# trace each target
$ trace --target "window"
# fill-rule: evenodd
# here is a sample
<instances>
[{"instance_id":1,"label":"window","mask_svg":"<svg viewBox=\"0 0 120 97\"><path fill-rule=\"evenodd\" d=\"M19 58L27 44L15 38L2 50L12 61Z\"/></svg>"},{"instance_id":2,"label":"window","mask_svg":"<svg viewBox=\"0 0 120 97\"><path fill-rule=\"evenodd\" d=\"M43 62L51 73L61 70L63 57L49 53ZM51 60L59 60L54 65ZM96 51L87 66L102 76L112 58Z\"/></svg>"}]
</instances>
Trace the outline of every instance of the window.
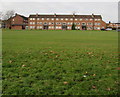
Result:
<instances>
[{"instance_id":1,"label":"window","mask_svg":"<svg viewBox=\"0 0 120 97\"><path fill-rule=\"evenodd\" d=\"M61 27L58 28L61 29Z\"/></svg>"},{"instance_id":2,"label":"window","mask_svg":"<svg viewBox=\"0 0 120 97\"><path fill-rule=\"evenodd\" d=\"M35 20L35 18L32 19Z\"/></svg>"},{"instance_id":3,"label":"window","mask_svg":"<svg viewBox=\"0 0 120 97\"><path fill-rule=\"evenodd\" d=\"M55 23L52 22L51 24L53 25Z\"/></svg>"},{"instance_id":4,"label":"window","mask_svg":"<svg viewBox=\"0 0 120 97\"><path fill-rule=\"evenodd\" d=\"M46 19L49 20L49 18Z\"/></svg>"},{"instance_id":5,"label":"window","mask_svg":"<svg viewBox=\"0 0 120 97\"><path fill-rule=\"evenodd\" d=\"M97 20L100 21L100 19Z\"/></svg>"},{"instance_id":6,"label":"window","mask_svg":"<svg viewBox=\"0 0 120 97\"><path fill-rule=\"evenodd\" d=\"M34 26L30 26L30 29L34 29L36 27Z\"/></svg>"},{"instance_id":7,"label":"window","mask_svg":"<svg viewBox=\"0 0 120 97\"><path fill-rule=\"evenodd\" d=\"M88 27L89 30L93 29L91 28L93 27Z\"/></svg>"},{"instance_id":8,"label":"window","mask_svg":"<svg viewBox=\"0 0 120 97\"><path fill-rule=\"evenodd\" d=\"M57 17L56 20L59 20Z\"/></svg>"},{"instance_id":9,"label":"window","mask_svg":"<svg viewBox=\"0 0 120 97\"><path fill-rule=\"evenodd\" d=\"M32 23L35 24L35 22Z\"/></svg>"},{"instance_id":10,"label":"window","mask_svg":"<svg viewBox=\"0 0 120 97\"><path fill-rule=\"evenodd\" d=\"M56 26L56 30L57 29L60 27Z\"/></svg>"},{"instance_id":11,"label":"window","mask_svg":"<svg viewBox=\"0 0 120 97\"><path fill-rule=\"evenodd\" d=\"M78 28L76 27L75 27L76 29Z\"/></svg>"},{"instance_id":12,"label":"window","mask_svg":"<svg viewBox=\"0 0 120 97\"><path fill-rule=\"evenodd\" d=\"M82 23L82 25L86 25L86 23Z\"/></svg>"},{"instance_id":13,"label":"window","mask_svg":"<svg viewBox=\"0 0 120 97\"><path fill-rule=\"evenodd\" d=\"M63 18L60 19L63 20Z\"/></svg>"},{"instance_id":14,"label":"window","mask_svg":"<svg viewBox=\"0 0 120 97\"><path fill-rule=\"evenodd\" d=\"M36 23L39 24L39 22Z\"/></svg>"},{"instance_id":15,"label":"window","mask_svg":"<svg viewBox=\"0 0 120 97\"><path fill-rule=\"evenodd\" d=\"M51 18L51 20L54 20L54 18Z\"/></svg>"},{"instance_id":16,"label":"window","mask_svg":"<svg viewBox=\"0 0 120 97\"><path fill-rule=\"evenodd\" d=\"M42 29L42 26L39 26L40 29Z\"/></svg>"},{"instance_id":17,"label":"window","mask_svg":"<svg viewBox=\"0 0 120 97\"><path fill-rule=\"evenodd\" d=\"M97 19L94 20L97 21Z\"/></svg>"},{"instance_id":18,"label":"window","mask_svg":"<svg viewBox=\"0 0 120 97\"><path fill-rule=\"evenodd\" d=\"M36 19L39 20L39 18Z\"/></svg>"},{"instance_id":19,"label":"window","mask_svg":"<svg viewBox=\"0 0 120 97\"><path fill-rule=\"evenodd\" d=\"M85 20L88 21L87 17Z\"/></svg>"},{"instance_id":20,"label":"window","mask_svg":"<svg viewBox=\"0 0 120 97\"><path fill-rule=\"evenodd\" d=\"M30 26L30 29L32 29L32 26Z\"/></svg>"},{"instance_id":21,"label":"window","mask_svg":"<svg viewBox=\"0 0 120 97\"><path fill-rule=\"evenodd\" d=\"M14 19L13 20L14 22Z\"/></svg>"},{"instance_id":22,"label":"window","mask_svg":"<svg viewBox=\"0 0 120 97\"><path fill-rule=\"evenodd\" d=\"M77 18L74 20L77 21Z\"/></svg>"},{"instance_id":23,"label":"window","mask_svg":"<svg viewBox=\"0 0 120 97\"><path fill-rule=\"evenodd\" d=\"M82 19L79 20L82 21Z\"/></svg>"},{"instance_id":24,"label":"window","mask_svg":"<svg viewBox=\"0 0 120 97\"><path fill-rule=\"evenodd\" d=\"M68 19L69 18L64 19L67 21Z\"/></svg>"},{"instance_id":25,"label":"window","mask_svg":"<svg viewBox=\"0 0 120 97\"><path fill-rule=\"evenodd\" d=\"M47 25L46 21L44 24Z\"/></svg>"},{"instance_id":26,"label":"window","mask_svg":"<svg viewBox=\"0 0 120 97\"><path fill-rule=\"evenodd\" d=\"M71 27L67 27L67 29L71 29Z\"/></svg>"},{"instance_id":27,"label":"window","mask_svg":"<svg viewBox=\"0 0 120 97\"><path fill-rule=\"evenodd\" d=\"M92 23L88 23L88 25L92 25Z\"/></svg>"},{"instance_id":28,"label":"window","mask_svg":"<svg viewBox=\"0 0 120 97\"><path fill-rule=\"evenodd\" d=\"M72 20L73 20L73 18L69 19Z\"/></svg>"},{"instance_id":29,"label":"window","mask_svg":"<svg viewBox=\"0 0 120 97\"><path fill-rule=\"evenodd\" d=\"M80 23L77 23L77 25L80 25Z\"/></svg>"},{"instance_id":30,"label":"window","mask_svg":"<svg viewBox=\"0 0 120 97\"><path fill-rule=\"evenodd\" d=\"M56 26L57 25L60 23L56 22Z\"/></svg>"},{"instance_id":31,"label":"window","mask_svg":"<svg viewBox=\"0 0 120 97\"><path fill-rule=\"evenodd\" d=\"M39 23L42 24L42 22Z\"/></svg>"},{"instance_id":32,"label":"window","mask_svg":"<svg viewBox=\"0 0 120 97\"><path fill-rule=\"evenodd\" d=\"M37 26L37 29L39 29L39 26Z\"/></svg>"},{"instance_id":33,"label":"window","mask_svg":"<svg viewBox=\"0 0 120 97\"><path fill-rule=\"evenodd\" d=\"M32 18L29 19L32 20Z\"/></svg>"},{"instance_id":34,"label":"window","mask_svg":"<svg viewBox=\"0 0 120 97\"><path fill-rule=\"evenodd\" d=\"M51 26L48 27L51 28Z\"/></svg>"},{"instance_id":35,"label":"window","mask_svg":"<svg viewBox=\"0 0 120 97\"><path fill-rule=\"evenodd\" d=\"M64 25L67 23L62 23Z\"/></svg>"},{"instance_id":36,"label":"window","mask_svg":"<svg viewBox=\"0 0 120 97\"><path fill-rule=\"evenodd\" d=\"M100 28L101 27L97 27L98 31Z\"/></svg>"},{"instance_id":37,"label":"window","mask_svg":"<svg viewBox=\"0 0 120 97\"><path fill-rule=\"evenodd\" d=\"M44 20L44 18L41 19Z\"/></svg>"},{"instance_id":38,"label":"window","mask_svg":"<svg viewBox=\"0 0 120 97\"><path fill-rule=\"evenodd\" d=\"M93 19L90 19L91 22Z\"/></svg>"},{"instance_id":39,"label":"window","mask_svg":"<svg viewBox=\"0 0 120 97\"><path fill-rule=\"evenodd\" d=\"M69 25L70 25L70 22L66 23Z\"/></svg>"},{"instance_id":40,"label":"window","mask_svg":"<svg viewBox=\"0 0 120 97\"><path fill-rule=\"evenodd\" d=\"M32 22L29 23L32 24Z\"/></svg>"},{"instance_id":41,"label":"window","mask_svg":"<svg viewBox=\"0 0 120 97\"><path fill-rule=\"evenodd\" d=\"M95 25L100 25L100 23L95 23Z\"/></svg>"},{"instance_id":42,"label":"window","mask_svg":"<svg viewBox=\"0 0 120 97\"><path fill-rule=\"evenodd\" d=\"M49 25L51 25L51 22L49 22Z\"/></svg>"}]
</instances>

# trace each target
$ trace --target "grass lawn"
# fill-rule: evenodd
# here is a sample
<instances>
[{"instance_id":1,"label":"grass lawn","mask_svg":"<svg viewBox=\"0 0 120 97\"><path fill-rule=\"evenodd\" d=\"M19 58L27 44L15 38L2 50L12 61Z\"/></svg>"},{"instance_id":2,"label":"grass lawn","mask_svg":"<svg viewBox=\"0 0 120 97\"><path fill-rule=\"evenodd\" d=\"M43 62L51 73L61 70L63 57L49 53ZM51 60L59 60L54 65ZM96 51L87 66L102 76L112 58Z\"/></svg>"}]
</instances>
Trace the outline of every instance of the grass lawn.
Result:
<instances>
[{"instance_id":1,"label":"grass lawn","mask_svg":"<svg viewBox=\"0 0 120 97\"><path fill-rule=\"evenodd\" d=\"M118 65L118 32L114 31L57 31L35 30L3 30L2 44L3 54L3 65L2 63L3 68L2 73L3 71L3 87L2 87L4 95L21 95L19 94L26 95L114 95L118 93L118 69L117 71Z\"/></svg>"}]
</instances>

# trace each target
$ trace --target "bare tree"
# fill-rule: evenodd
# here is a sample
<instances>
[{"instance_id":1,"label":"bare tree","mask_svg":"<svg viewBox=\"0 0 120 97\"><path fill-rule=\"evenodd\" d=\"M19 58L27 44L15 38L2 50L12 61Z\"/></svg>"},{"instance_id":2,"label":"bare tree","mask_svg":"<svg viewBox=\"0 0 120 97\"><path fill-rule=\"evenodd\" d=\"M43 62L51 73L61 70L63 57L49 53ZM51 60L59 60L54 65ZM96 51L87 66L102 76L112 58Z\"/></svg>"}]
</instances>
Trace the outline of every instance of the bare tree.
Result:
<instances>
[{"instance_id":1,"label":"bare tree","mask_svg":"<svg viewBox=\"0 0 120 97\"><path fill-rule=\"evenodd\" d=\"M4 19L2 20L7 20L15 14L15 11L13 10L9 10L5 12L2 17Z\"/></svg>"},{"instance_id":2,"label":"bare tree","mask_svg":"<svg viewBox=\"0 0 120 97\"><path fill-rule=\"evenodd\" d=\"M3 14L2 10L1 12L0 10L0 20L2 20Z\"/></svg>"}]
</instances>

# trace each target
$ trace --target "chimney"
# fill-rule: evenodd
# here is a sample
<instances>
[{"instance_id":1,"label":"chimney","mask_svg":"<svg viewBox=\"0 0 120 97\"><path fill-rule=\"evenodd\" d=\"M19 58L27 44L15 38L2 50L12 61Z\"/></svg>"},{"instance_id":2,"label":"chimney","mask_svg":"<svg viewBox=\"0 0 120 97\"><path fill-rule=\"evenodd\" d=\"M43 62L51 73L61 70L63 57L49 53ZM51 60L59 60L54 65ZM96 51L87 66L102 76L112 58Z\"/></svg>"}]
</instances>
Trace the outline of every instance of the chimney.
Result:
<instances>
[{"instance_id":1,"label":"chimney","mask_svg":"<svg viewBox=\"0 0 120 97\"><path fill-rule=\"evenodd\" d=\"M16 16L19 14L15 13L15 17Z\"/></svg>"},{"instance_id":2,"label":"chimney","mask_svg":"<svg viewBox=\"0 0 120 97\"><path fill-rule=\"evenodd\" d=\"M38 13L36 13L36 17L38 17Z\"/></svg>"},{"instance_id":3,"label":"chimney","mask_svg":"<svg viewBox=\"0 0 120 97\"><path fill-rule=\"evenodd\" d=\"M94 14L92 12L92 18L94 18Z\"/></svg>"},{"instance_id":4,"label":"chimney","mask_svg":"<svg viewBox=\"0 0 120 97\"><path fill-rule=\"evenodd\" d=\"M54 13L54 17L56 17L56 13Z\"/></svg>"}]
</instances>

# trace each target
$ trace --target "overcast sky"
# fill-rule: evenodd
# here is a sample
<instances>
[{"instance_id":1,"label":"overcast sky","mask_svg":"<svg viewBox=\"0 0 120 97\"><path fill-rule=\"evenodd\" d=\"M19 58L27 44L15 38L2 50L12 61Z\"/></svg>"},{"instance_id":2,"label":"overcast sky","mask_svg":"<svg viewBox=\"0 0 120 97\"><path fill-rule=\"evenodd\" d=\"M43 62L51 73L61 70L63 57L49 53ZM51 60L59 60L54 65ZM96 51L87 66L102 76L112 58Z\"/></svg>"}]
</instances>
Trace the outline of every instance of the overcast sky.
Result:
<instances>
[{"instance_id":1,"label":"overcast sky","mask_svg":"<svg viewBox=\"0 0 120 97\"><path fill-rule=\"evenodd\" d=\"M40 0L39 1L39 2L36 0L21 0L21 2L17 2L16 0L1 0L0 3L0 10L4 11L9 10L15 10L15 12L16 12L23 15L28 16L30 15L28 14L34 14L38 13L39 14L48 14L46 13L50 14L55 13L62 14L60 13L67 14L73 14L71 13L76 12L76 14L85 15L89 15L89 14L91 15L92 13L102 15L103 20L106 22L110 21L113 22L118 22L118 2L117 2L118 0L113 1L115 2L109 2L106 0L103 1L107 1L105 2L99 2L101 1L103 0L98 0L100 1L98 2L94 2L96 0L90 0L93 1L93 2L88 2L88 0L84 0L84 2L78 2L81 0L60 0L58 1L60 2L56 2L59 0L45 0L43 1L45 2L41 2L44 0ZM22 2L25 1L27 2ZM108 0L110 1L112 0Z\"/></svg>"}]
</instances>

